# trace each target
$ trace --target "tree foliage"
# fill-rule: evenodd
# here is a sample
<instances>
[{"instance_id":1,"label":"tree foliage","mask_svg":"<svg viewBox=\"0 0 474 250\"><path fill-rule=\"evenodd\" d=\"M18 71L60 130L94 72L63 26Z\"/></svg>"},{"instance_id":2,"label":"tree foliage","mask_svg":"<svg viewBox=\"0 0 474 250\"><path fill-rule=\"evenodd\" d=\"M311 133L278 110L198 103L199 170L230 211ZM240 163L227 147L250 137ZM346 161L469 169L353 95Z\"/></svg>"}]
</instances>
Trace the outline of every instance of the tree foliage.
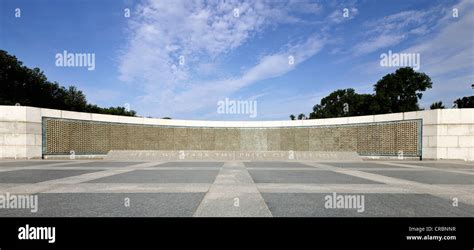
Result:
<instances>
[{"instance_id":1,"label":"tree foliage","mask_svg":"<svg viewBox=\"0 0 474 250\"><path fill-rule=\"evenodd\" d=\"M423 96L422 92L432 87L432 82L429 76L424 73L415 72L412 67L404 67L396 70L395 73L387 74L374 85L376 109L374 112L379 114L384 113L390 113L403 112L416 111L420 110L418 103L418 101Z\"/></svg>"},{"instance_id":2,"label":"tree foliage","mask_svg":"<svg viewBox=\"0 0 474 250\"><path fill-rule=\"evenodd\" d=\"M438 101L440 102L434 102L434 103L430 105L430 109L432 110L437 109L444 109L445 107L442 102L443 101Z\"/></svg>"},{"instance_id":3,"label":"tree foliage","mask_svg":"<svg viewBox=\"0 0 474 250\"><path fill-rule=\"evenodd\" d=\"M474 96L468 96L455 100L454 103L456 108L474 108Z\"/></svg>"},{"instance_id":4,"label":"tree foliage","mask_svg":"<svg viewBox=\"0 0 474 250\"><path fill-rule=\"evenodd\" d=\"M306 119L306 115L302 113L298 115L298 120L302 120Z\"/></svg>"},{"instance_id":5,"label":"tree foliage","mask_svg":"<svg viewBox=\"0 0 474 250\"><path fill-rule=\"evenodd\" d=\"M102 108L87 102L86 97L82 92L72 85L68 88L61 86L56 82L50 82L41 70L38 68L31 69L25 66L15 56L9 55L5 50L0 50L0 105L12 105L19 104L23 106L30 106L65 110L96 113L131 116L135 116L136 112L132 110L128 111L123 107L118 107Z\"/></svg>"},{"instance_id":6,"label":"tree foliage","mask_svg":"<svg viewBox=\"0 0 474 250\"><path fill-rule=\"evenodd\" d=\"M388 113L415 111L420 110L418 100L422 98L422 92L432 87L432 81L426 74L417 72L408 67L398 69L393 73L387 74L374 85L375 94L357 94L353 88L343 89L339 89L331 93L327 96L321 99L320 104L316 104L310 114L310 119L339 117L350 116L370 115Z\"/></svg>"},{"instance_id":7,"label":"tree foliage","mask_svg":"<svg viewBox=\"0 0 474 250\"><path fill-rule=\"evenodd\" d=\"M368 94L357 94L354 89L350 88L346 89L340 89L333 92L321 100L320 104L318 104L313 107L313 111L310 115L310 119L323 118L339 117L348 116L356 116L369 114L373 100L373 96Z\"/></svg>"}]
</instances>

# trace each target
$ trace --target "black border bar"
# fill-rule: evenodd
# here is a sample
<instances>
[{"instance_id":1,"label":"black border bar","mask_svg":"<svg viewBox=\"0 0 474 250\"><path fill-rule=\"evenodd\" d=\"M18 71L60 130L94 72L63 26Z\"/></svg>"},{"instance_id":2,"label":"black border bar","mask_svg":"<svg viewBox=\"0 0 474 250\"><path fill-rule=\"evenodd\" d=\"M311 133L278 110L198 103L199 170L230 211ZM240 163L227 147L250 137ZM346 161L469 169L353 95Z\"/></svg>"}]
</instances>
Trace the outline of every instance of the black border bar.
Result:
<instances>
[{"instance_id":1,"label":"black border bar","mask_svg":"<svg viewBox=\"0 0 474 250\"><path fill-rule=\"evenodd\" d=\"M388 249L474 249L474 217L468 217L462 218L453 218L0 218L0 249L31 248L129 248L133 249L146 248L254 248L284 248L288 249L307 248ZM55 227L55 243L49 243L45 240L18 240L18 228L26 225L38 227ZM407 240L407 236L414 235L427 235L454 235L456 240L439 241L435 240ZM409 227L426 228L432 228L433 231L420 233L409 231ZM455 231L435 231L436 227L446 227L455 228Z\"/></svg>"}]
</instances>

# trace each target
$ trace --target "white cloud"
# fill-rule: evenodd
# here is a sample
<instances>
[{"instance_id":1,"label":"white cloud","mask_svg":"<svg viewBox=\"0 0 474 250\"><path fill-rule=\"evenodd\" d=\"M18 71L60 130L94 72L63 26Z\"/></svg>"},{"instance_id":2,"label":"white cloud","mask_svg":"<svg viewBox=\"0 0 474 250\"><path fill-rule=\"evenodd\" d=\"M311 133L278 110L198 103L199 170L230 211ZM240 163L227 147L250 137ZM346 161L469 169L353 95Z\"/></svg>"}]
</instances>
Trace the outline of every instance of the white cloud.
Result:
<instances>
[{"instance_id":1,"label":"white cloud","mask_svg":"<svg viewBox=\"0 0 474 250\"><path fill-rule=\"evenodd\" d=\"M355 55L360 55L370 53L386 47L393 46L399 43L406 38L406 35L402 34L382 34L380 35L375 37L369 40L355 45L353 50Z\"/></svg>"},{"instance_id":2,"label":"white cloud","mask_svg":"<svg viewBox=\"0 0 474 250\"><path fill-rule=\"evenodd\" d=\"M474 37L472 33L472 28L474 24L474 19L472 18L474 14L474 4L473 4L463 9L464 14L458 18L444 19L439 32L434 36L404 50L413 52L420 53L422 58L422 68L432 71L434 75L439 75L457 70L474 69Z\"/></svg>"},{"instance_id":3,"label":"white cloud","mask_svg":"<svg viewBox=\"0 0 474 250\"><path fill-rule=\"evenodd\" d=\"M364 23L365 33L363 41L356 44L352 50L352 54L356 56L367 54L384 48L392 47L401 43L410 37L423 35L429 32L428 24L430 24L441 17L441 9L437 6L430 9L421 11L417 10L409 10L396 13L376 20L370 21Z\"/></svg>"},{"instance_id":4,"label":"white cloud","mask_svg":"<svg viewBox=\"0 0 474 250\"><path fill-rule=\"evenodd\" d=\"M119 69L119 79L125 82L132 82L143 91L143 95L138 97L134 106L143 113L163 116L167 116L185 112L192 112L211 105L213 99L231 94L239 89L263 79L279 76L287 72L300 62L315 54L322 47L322 41L313 37L295 45L288 45L284 51L266 55L252 68L244 72L241 76L203 81L200 79L207 77L211 71L219 71L219 60L243 44L249 42L255 34L280 23L294 23L302 21L290 15L286 7L297 12L304 11L295 7L297 3L306 3L310 11L318 11L320 6L306 1L283 2L269 1L198 1L176 0L161 0L159 1L147 1L138 6L129 23L129 41L120 58ZM296 61L295 65L288 65L287 61L290 54L294 56ZM179 64L180 55L184 57L184 65ZM239 9L239 17L234 16L234 9Z\"/></svg>"},{"instance_id":5,"label":"white cloud","mask_svg":"<svg viewBox=\"0 0 474 250\"><path fill-rule=\"evenodd\" d=\"M437 16L440 18L432 26L438 29L417 40L414 45L405 48L396 52L405 53L420 53L421 66L419 71L423 72L430 76L433 82L433 88L427 91L423 96L421 103L424 107L428 107L432 102L441 100L450 107L454 100L463 96L472 95L472 90L470 86L474 81L473 68L474 70L474 37L472 33L472 27L474 27L474 3L468 0L464 0L455 5L444 9ZM379 67L379 58L357 66L352 69L353 72L363 72L368 75L377 75L381 77L384 74L395 71L396 68ZM460 14L458 18L452 18L452 9L457 7Z\"/></svg>"},{"instance_id":6,"label":"white cloud","mask_svg":"<svg viewBox=\"0 0 474 250\"><path fill-rule=\"evenodd\" d=\"M421 70L431 76L433 83L433 89L427 92L425 101L430 103L439 100L443 100L449 107L455 99L465 96L472 95L471 85L474 81L473 68L474 70L474 37L472 31L472 27L474 27L474 2L465 0L467 1L460 1L458 5L452 6L459 8L460 14L458 18L453 18L451 14L451 8L446 12L446 16L441 20L439 25L440 29L434 36L431 36L419 43L404 50L419 53L421 54Z\"/></svg>"},{"instance_id":7,"label":"white cloud","mask_svg":"<svg viewBox=\"0 0 474 250\"><path fill-rule=\"evenodd\" d=\"M338 9L324 18L326 26L321 27L322 34L306 33L305 38L297 37L289 37L293 42L280 46L280 51L265 50L265 54L255 58L246 58L245 66L254 65L239 72L225 72L220 65L222 58L226 58L243 45L254 41L254 36L284 23L294 24L306 22L298 17L294 17L292 12L305 14L322 13L323 6L311 1L296 0L287 2L273 1L217 1L162 0L158 1L147 1L138 6L130 21L128 43L121 56L119 67L119 77L122 81L134 83L144 93L134 100L133 106L143 114L187 118L198 114L208 114L214 110L217 100L226 98L250 88L261 81L281 76L293 70L300 64L318 53L324 45L338 39L327 35L334 26L344 21L340 4L331 9ZM358 56L371 53L381 49L389 48L409 42L405 51L412 53L421 53L421 71L428 73L437 84L459 84L466 79L463 72L459 75L458 71L467 71L474 68L472 26L472 2L462 1L458 4L460 16L458 21L448 17L451 9L436 6L426 10L412 10L404 11L363 23L362 33L351 35L351 39L363 42L352 42L345 53ZM301 101L287 101L288 108L278 110L285 113L291 109L296 109L298 105L306 105ZM273 106L284 106L285 102L269 101L272 105L258 104L261 108ZM381 71L394 70L378 67L378 62L370 62L372 70ZM347 4L351 10L349 20L358 14L358 9ZM289 65L287 58L291 55L295 57L295 65ZM185 56L185 65L178 64L179 56ZM235 8L239 9L240 17L234 17L232 13ZM369 77L374 78L374 71Z\"/></svg>"},{"instance_id":8,"label":"white cloud","mask_svg":"<svg viewBox=\"0 0 474 250\"><path fill-rule=\"evenodd\" d=\"M366 27L370 28L369 32L377 33L394 32L398 32L410 26L417 26L420 24L425 23L429 20L433 20L429 16L434 13L434 9L432 10L419 11L417 10L411 10L399 12L371 22L366 22L365 25Z\"/></svg>"},{"instance_id":9,"label":"white cloud","mask_svg":"<svg viewBox=\"0 0 474 250\"><path fill-rule=\"evenodd\" d=\"M259 81L280 76L292 70L299 64L316 54L324 46L324 40L314 36L303 42L290 46L284 51L274 54L265 56L253 67L244 72L241 76L213 81L207 82L198 82L190 85L184 91L169 93L170 95L157 99L160 107L170 107L166 110L171 113L189 114L207 107L213 107L219 99L223 99L243 88ZM152 95L147 95L142 97L144 104L150 102L155 97ZM289 64L289 56L294 56L294 65Z\"/></svg>"}]
</instances>

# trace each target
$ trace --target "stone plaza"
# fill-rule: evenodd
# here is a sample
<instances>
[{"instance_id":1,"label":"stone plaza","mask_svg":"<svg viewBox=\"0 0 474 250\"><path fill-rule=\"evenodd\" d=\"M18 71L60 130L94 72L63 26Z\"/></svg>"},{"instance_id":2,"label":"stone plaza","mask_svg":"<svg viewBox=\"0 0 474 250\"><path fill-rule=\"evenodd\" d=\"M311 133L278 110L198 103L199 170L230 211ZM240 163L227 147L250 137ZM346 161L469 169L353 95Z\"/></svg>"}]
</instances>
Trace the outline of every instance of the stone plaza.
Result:
<instances>
[{"instance_id":1,"label":"stone plaza","mask_svg":"<svg viewBox=\"0 0 474 250\"><path fill-rule=\"evenodd\" d=\"M429 217L433 216L474 217L474 164L457 161L343 161L308 162L268 161L238 161L216 162L192 161L121 161L99 160L23 160L13 161L5 160L0 163L0 193L38 195L38 211L34 213L27 209L0 209L0 217L20 216L31 217L362 217ZM355 209L325 207L325 196L335 194L364 196L364 212L359 212Z\"/></svg>"}]
</instances>

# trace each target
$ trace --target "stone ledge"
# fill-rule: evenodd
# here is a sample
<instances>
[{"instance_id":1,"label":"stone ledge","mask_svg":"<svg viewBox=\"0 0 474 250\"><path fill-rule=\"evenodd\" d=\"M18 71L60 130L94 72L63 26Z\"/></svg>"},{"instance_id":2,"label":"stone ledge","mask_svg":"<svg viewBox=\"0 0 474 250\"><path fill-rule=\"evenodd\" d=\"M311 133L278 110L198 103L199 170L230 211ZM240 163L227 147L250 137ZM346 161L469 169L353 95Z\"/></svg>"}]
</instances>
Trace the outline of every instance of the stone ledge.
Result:
<instances>
[{"instance_id":1,"label":"stone ledge","mask_svg":"<svg viewBox=\"0 0 474 250\"><path fill-rule=\"evenodd\" d=\"M361 157L355 152L334 152L312 151L168 151L146 150L111 150L104 159L109 160L155 160L159 161L163 160L170 161L230 161L234 160L245 161L362 161Z\"/></svg>"}]
</instances>

